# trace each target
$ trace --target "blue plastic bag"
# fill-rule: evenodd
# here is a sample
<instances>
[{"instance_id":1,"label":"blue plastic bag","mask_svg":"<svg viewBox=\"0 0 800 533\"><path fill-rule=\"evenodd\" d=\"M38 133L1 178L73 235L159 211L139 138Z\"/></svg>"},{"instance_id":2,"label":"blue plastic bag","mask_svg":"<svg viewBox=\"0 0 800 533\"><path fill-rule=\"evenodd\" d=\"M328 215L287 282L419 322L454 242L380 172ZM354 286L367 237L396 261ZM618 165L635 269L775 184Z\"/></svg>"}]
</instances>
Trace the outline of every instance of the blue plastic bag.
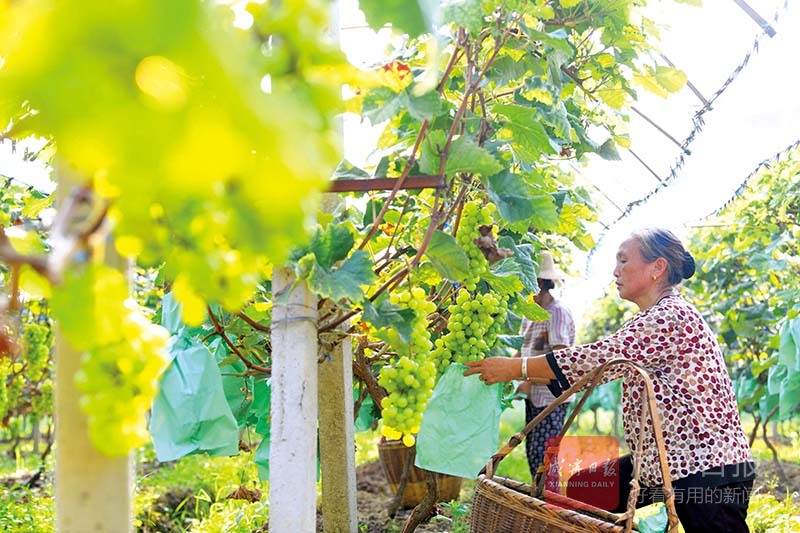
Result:
<instances>
[{"instance_id":1,"label":"blue plastic bag","mask_svg":"<svg viewBox=\"0 0 800 533\"><path fill-rule=\"evenodd\" d=\"M427 470L475 480L479 472L498 449L500 416L501 412L502 384L486 385L480 381L478 375L463 376L466 366L453 362L438 381L423 417L416 443L416 466Z\"/></svg>"}]
</instances>

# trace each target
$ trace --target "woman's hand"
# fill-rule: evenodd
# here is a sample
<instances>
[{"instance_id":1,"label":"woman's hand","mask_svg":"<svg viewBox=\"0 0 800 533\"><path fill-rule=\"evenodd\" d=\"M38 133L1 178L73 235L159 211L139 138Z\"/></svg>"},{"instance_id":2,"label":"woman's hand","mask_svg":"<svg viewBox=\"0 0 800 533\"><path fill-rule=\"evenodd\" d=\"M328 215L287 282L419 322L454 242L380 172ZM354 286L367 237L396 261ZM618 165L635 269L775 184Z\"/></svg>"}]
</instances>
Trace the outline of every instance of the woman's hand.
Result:
<instances>
[{"instance_id":1,"label":"woman's hand","mask_svg":"<svg viewBox=\"0 0 800 533\"><path fill-rule=\"evenodd\" d=\"M520 358L497 357L491 357L479 360L470 361L463 363L470 368L464 372L465 376L476 374L480 374L480 379L485 383L490 385L495 383L508 382L522 377Z\"/></svg>"}]
</instances>

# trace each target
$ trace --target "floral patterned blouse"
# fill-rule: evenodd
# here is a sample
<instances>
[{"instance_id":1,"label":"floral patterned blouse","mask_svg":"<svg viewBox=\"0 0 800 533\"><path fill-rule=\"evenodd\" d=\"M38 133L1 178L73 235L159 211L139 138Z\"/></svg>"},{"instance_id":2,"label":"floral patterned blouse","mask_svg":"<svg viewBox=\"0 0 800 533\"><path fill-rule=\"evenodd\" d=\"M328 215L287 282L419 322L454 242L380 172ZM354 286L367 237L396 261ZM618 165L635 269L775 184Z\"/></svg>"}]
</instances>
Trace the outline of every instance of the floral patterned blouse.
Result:
<instances>
[{"instance_id":1,"label":"floral patterned blouse","mask_svg":"<svg viewBox=\"0 0 800 533\"><path fill-rule=\"evenodd\" d=\"M594 343L552 352L548 359L563 388L610 359L625 358L640 364L647 370L653 382L672 481L726 465L734 465L753 461L747 439L742 428L732 384L716 336L695 308L675 293L663 298L655 305L639 313L612 336ZM634 370L620 365L611 367L604 373L603 382L623 378L622 396L624 435L632 455L636 456L644 382ZM658 486L663 484L651 422L648 414L641 469L642 483L648 486Z\"/></svg>"}]
</instances>

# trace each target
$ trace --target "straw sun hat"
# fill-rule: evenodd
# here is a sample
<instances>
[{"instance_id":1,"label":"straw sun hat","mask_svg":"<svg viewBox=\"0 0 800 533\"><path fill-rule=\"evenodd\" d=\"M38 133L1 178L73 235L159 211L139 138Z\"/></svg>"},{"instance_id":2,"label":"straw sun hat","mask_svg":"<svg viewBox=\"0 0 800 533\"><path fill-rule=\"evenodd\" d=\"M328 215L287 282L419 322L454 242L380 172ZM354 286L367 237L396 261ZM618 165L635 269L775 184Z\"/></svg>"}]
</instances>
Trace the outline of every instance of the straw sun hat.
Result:
<instances>
[{"instance_id":1,"label":"straw sun hat","mask_svg":"<svg viewBox=\"0 0 800 533\"><path fill-rule=\"evenodd\" d=\"M568 276L555 266L553 257L551 252L542 250L540 253L541 262L540 263L541 267L536 278L552 280L563 280Z\"/></svg>"}]
</instances>

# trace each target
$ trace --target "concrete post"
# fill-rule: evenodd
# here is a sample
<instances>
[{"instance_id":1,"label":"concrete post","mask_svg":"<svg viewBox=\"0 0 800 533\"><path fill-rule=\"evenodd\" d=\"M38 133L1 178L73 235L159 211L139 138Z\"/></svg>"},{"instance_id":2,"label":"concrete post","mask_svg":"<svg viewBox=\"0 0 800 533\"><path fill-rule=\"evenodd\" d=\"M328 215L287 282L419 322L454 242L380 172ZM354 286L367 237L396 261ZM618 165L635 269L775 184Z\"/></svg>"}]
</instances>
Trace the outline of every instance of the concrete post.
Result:
<instances>
[{"instance_id":1,"label":"concrete post","mask_svg":"<svg viewBox=\"0 0 800 533\"><path fill-rule=\"evenodd\" d=\"M272 348L271 425L269 498L270 504L270 532L314 533L316 528L317 398L317 318L316 297L309 291L305 282L297 283L291 268L275 267L273 271Z\"/></svg>"},{"instance_id":2,"label":"concrete post","mask_svg":"<svg viewBox=\"0 0 800 533\"><path fill-rule=\"evenodd\" d=\"M353 410L354 406L352 390L352 345L350 337L346 337L328 353L331 347L323 342L320 346L321 355L324 359L319 368L319 432L322 475L322 514L325 533L356 533L358 525L356 499L355 454Z\"/></svg>"}]
</instances>

